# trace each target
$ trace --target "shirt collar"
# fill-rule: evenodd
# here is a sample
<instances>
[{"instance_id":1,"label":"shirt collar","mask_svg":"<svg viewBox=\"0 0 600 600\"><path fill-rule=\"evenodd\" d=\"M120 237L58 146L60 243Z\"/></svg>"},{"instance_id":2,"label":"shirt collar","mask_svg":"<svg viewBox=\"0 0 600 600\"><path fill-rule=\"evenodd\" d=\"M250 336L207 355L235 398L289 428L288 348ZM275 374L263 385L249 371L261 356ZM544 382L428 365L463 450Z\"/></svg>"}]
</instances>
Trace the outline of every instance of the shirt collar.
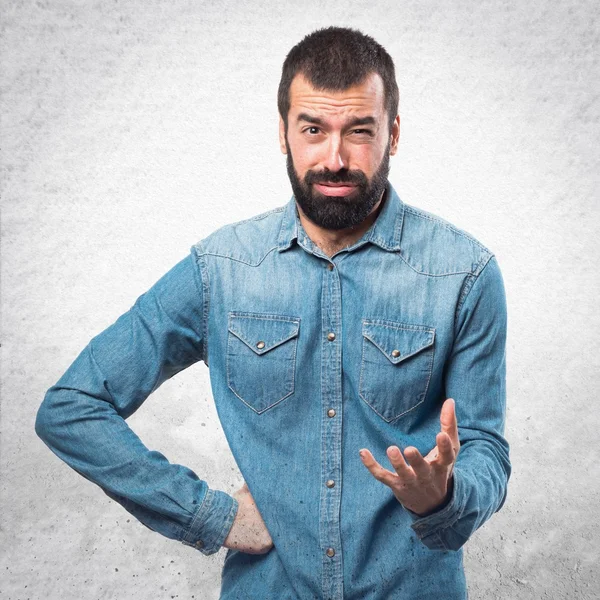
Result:
<instances>
[{"instance_id":1,"label":"shirt collar","mask_svg":"<svg viewBox=\"0 0 600 600\"><path fill-rule=\"evenodd\" d=\"M360 241L353 245L354 248L367 242L372 243L387 251L399 251L404 213L404 204L395 191L392 185L388 182L383 206L376 220ZM299 232L302 228L298 217L295 199L293 195L283 212L277 247L280 252L290 248L294 241L298 239Z\"/></svg>"}]
</instances>

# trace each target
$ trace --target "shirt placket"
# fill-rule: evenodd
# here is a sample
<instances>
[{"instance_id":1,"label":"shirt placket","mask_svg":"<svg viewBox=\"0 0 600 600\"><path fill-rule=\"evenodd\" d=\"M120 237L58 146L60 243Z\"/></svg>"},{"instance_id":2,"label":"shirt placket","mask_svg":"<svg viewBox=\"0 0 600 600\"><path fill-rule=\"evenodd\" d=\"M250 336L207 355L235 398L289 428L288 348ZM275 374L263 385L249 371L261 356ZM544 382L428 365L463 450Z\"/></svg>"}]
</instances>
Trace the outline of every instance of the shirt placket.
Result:
<instances>
[{"instance_id":1,"label":"shirt placket","mask_svg":"<svg viewBox=\"0 0 600 600\"><path fill-rule=\"evenodd\" d=\"M321 384L322 394L321 449L320 540L323 563L322 589L324 598L332 600L343 600L343 578L340 518L342 475L341 463L342 441L342 357L341 286L337 267L331 262L327 262L322 279L321 310L322 319L321 336Z\"/></svg>"}]
</instances>

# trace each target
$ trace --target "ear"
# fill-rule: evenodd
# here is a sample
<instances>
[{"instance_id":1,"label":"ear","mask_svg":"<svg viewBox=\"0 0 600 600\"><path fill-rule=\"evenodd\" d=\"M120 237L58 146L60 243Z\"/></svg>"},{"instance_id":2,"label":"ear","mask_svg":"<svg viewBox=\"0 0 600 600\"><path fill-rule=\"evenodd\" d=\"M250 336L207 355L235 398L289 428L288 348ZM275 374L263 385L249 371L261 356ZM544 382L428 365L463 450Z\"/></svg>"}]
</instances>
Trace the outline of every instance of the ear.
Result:
<instances>
[{"instance_id":1,"label":"ear","mask_svg":"<svg viewBox=\"0 0 600 600\"><path fill-rule=\"evenodd\" d=\"M285 125L283 119L280 114L279 119L279 138L280 148L281 152L285 155L287 154L287 150L285 136Z\"/></svg>"},{"instance_id":2,"label":"ear","mask_svg":"<svg viewBox=\"0 0 600 600\"><path fill-rule=\"evenodd\" d=\"M401 116L397 115L394 121L392 126L390 148L390 155L395 155L397 151L399 141L400 127L400 117Z\"/></svg>"}]
</instances>

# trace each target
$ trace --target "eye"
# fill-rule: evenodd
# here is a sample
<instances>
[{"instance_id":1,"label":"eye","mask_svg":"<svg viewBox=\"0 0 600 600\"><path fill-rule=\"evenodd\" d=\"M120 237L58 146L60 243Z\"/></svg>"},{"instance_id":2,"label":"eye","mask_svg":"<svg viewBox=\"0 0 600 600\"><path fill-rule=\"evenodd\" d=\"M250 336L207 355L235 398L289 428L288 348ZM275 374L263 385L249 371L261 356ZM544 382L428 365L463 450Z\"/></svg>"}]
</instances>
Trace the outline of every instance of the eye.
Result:
<instances>
[{"instance_id":1,"label":"eye","mask_svg":"<svg viewBox=\"0 0 600 600\"><path fill-rule=\"evenodd\" d=\"M307 128L304 131L312 135L315 135L319 133L320 131L321 130L317 127L315 126L311 126Z\"/></svg>"},{"instance_id":2,"label":"eye","mask_svg":"<svg viewBox=\"0 0 600 600\"><path fill-rule=\"evenodd\" d=\"M368 129L361 128L359 129L355 129L351 132L358 135L365 135L372 136L372 131Z\"/></svg>"}]
</instances>

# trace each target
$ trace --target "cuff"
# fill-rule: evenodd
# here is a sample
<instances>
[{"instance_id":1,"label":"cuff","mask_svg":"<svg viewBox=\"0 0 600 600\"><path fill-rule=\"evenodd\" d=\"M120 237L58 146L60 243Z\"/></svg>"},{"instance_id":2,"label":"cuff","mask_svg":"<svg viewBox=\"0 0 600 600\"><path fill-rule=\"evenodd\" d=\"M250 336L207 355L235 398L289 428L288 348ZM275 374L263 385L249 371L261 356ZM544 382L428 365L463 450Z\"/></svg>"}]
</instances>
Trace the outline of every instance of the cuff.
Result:
<instances>
[{"instance_id":1,"label":"cuff","mask_svg":"<svg viewBox=\"0 0 600 600\"><path fill-rule=\"evenodd\" d=\"M412 522L411 527L422 542L431 549L446 549L441 534L444 530L452 526L460 517L464 509L464 484L459 471L455 468L453 472L453 488L451 496L449 500L443 507L436 511L425 516L420 516L405 507L406 512L411 516Z\"/></svg>"},{"instance_id":2,"label":"cuff","mask_svg":"<svg viewBox=\"0 0 600 600\"><path fill-rule=\"evenodd\" d=\"M181 540L183 544L194 547L206 556L216 553L222 546L231 528L238 509L238 503L236 499L221 491L208 489L200 506L193 519L189 528Z\"/></svg>"}]
</instances>

